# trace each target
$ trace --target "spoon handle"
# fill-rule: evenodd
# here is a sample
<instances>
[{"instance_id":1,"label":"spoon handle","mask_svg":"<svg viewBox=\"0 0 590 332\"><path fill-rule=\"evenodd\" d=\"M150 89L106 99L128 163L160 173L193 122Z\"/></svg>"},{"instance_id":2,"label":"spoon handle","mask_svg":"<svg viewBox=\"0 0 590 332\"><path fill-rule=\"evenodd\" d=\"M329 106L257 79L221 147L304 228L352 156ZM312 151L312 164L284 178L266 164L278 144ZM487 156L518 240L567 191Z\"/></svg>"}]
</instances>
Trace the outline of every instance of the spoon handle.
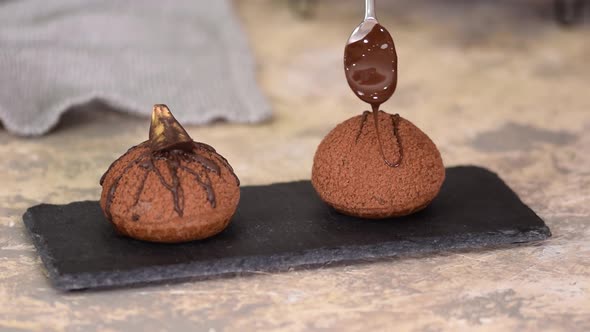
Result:
<instances>
[{"instance_id":1,"label":"spoon handle","mask_svg":"<svg viewBox=\"0 0 590 332\"><path fill-rule=\"evenodd\" d=\"M376 19L375 12L375 0L365 0L365 20L370 19Z\"/></svg>"}]
</instances>

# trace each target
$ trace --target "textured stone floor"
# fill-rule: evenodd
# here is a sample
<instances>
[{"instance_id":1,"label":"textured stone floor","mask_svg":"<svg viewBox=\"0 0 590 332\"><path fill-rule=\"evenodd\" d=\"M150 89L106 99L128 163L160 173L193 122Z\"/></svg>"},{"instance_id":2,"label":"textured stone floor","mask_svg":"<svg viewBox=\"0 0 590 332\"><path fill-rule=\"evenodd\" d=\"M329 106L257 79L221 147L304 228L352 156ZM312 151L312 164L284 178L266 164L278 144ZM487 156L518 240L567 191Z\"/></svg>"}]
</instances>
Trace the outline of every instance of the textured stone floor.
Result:
<instances>
[{"instance_id":1,"label":"textured stone floor","mask_svg":"<svg viewBox=\"0 0 590 332\"><path fill-rule=\"evenodd\" d=\"M470 164L483 165L498 173L546 221L555 236L542 244L509 249L464 253L443 253L435 257L380 261L363 264L229 279L97 292L58 293L49 286L39 259L23 228L21 216L27 207L41 202L62 203L99 197L98 178L111 162L131 145L147 138L148 120L119 114L97 103L66 114L61 124L48 136L32 139L16 138L0 129L0 330L76 331L99 330L307 331L314 330L349 330L590 331L590 50L588 22L569 30L560 28L551 21L551 1L420 1L380 1L378 18L394 34L400 59L400 75L397 93L382 109L401 114L423 129L437 143L447 165ZM285 1L253 0L235 3L258 60L259 81L274 106L275 116L271 122L255 126L218 124L187 129L194 138L211 144L229 159L245 185L309 178L313 154L319 141L336 124L366 108L348 89L342 72L342 45L361 17L362 1L321 0L313 18L304 21L291 13Z\"/></svg>"}]
</instances>

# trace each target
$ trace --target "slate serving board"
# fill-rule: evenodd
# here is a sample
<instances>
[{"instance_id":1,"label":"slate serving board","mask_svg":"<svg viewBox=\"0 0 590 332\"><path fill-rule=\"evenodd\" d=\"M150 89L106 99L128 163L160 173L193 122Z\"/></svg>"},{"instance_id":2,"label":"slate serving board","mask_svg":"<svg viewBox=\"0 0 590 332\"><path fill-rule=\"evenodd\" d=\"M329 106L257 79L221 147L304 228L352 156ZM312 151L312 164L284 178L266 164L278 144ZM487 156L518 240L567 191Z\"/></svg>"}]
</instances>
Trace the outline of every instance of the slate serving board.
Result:
<instances>
[{"instance_id":1,"label":"slate serving board","mask_svg":"<svg viewBox=\"0 0 590 332\"><path fill-rule=\"evenodd\" d=\"M62 290L72 290L103 287L115 287L153 282L208 278L262 271L279 271L294 268L321 266L331 263L350 263L374 258L432 253L451 250L493 247L546 239L551 236L550 230L532 210L522 203L515 193L495 174L483 168L469 166L448 168L446 180L439 195L427 209L410 216L388 220L370 221L345 216L336 212L320 201L309 181L243 187L238 211L229 227L222 233L210 239L182 244L157 244L142 242L118 236L103 216L98 203L94 201L74 202L67 205L51 205L43 204L29 208L24 216L25 224L55 287Z\"/></svg>"}]
</instances>

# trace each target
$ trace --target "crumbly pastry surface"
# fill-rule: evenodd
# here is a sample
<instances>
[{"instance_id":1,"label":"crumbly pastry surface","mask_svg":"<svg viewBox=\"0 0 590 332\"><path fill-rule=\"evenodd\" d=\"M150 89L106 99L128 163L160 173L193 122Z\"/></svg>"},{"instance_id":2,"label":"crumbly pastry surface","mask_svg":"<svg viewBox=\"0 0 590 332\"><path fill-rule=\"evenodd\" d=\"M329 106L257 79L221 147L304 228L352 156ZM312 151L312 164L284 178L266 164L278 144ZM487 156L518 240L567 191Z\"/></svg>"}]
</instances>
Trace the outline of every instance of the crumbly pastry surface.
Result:
<instances>
[{"instance_id":1,"label":"crumbly pastry surface","mask_svg":"<svg viewBox=\"0 0 590 332\"><path fill-rule=\"evenodd\" d=\"M355 116L339 124L322 140L315 154L312 172L312 183L322 200L342 213L366 218L382 218L407 215L418 211L427 206L437 195L444 180L445 171L439 151L427 135L409 121L401 117L380 111L378 119L379 139L376 132L373 114ZM399 166L393 167L384 160L399 161Z\"/></svg>"}]
</instances>

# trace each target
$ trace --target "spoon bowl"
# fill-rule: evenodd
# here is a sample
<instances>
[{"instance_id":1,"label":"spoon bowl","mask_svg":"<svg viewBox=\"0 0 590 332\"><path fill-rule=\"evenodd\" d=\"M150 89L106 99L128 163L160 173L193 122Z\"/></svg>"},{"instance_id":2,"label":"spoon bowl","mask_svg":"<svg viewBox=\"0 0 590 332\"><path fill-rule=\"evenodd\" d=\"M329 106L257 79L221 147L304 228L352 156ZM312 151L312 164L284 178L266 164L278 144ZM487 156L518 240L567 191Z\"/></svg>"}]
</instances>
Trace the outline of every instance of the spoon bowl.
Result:
<instances>
[{"instance_id":1,"label":"spoon bowl","mask_svg":"<svg viewBox=\"0 0 590 332\"><path fill-rule=\"evenodd\" d=\"M364 20L354 29L345 46L344 61L345 74L349 85L353 92L362 100L370 104L375 112L379 106L390 98L394 93L397 83L397 55L393 39L387 30L381 26L375 17L374 0L366 0Z\"/></svg>"}]
</instances>

